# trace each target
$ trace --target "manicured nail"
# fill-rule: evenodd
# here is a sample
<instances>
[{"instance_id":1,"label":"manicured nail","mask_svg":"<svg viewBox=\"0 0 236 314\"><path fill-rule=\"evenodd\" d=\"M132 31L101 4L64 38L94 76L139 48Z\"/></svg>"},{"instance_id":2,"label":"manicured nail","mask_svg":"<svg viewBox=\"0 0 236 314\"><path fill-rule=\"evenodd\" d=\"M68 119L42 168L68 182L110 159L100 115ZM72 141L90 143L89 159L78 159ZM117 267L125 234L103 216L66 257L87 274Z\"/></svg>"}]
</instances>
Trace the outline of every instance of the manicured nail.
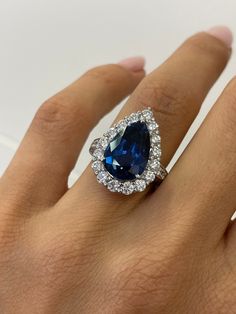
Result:
<instances>
[{"instance_id":1,"label":"manicured nail","mask_svg":"<svg viewBox=\"0 0 236 314\"><path fill-rule=\"evenodd\" d=\"M231 31L228 27L224 26L216 26L212 28L210 28L207 32L207 33L215 37L223 42L224 42L227 47L231 48L233 40L233 35Z\"/></svg>"},{"instance_id":2,"label":"manicured nail","mask_svg":"<svg viewBox=\"0 0 236 314\"><path fill-rule=\"evenodd\" d=\"M140 56L135 56L137 57L131 57L123 60L118 63L118 64L126 69L127 69L133 72L137 72L143 70L145 65L145 60L144 58Z\"/></svg>"}]
</instances>

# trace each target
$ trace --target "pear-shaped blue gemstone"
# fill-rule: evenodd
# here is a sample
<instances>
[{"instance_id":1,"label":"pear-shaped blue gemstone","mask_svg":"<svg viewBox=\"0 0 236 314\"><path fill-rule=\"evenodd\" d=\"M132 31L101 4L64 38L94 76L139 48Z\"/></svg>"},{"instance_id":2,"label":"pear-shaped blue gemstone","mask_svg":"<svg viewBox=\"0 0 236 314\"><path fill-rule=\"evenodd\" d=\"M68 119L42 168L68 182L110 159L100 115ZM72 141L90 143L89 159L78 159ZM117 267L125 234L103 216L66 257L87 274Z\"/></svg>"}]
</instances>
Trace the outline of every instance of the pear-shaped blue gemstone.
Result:
<instances>
[{"instance_id":1,"label":"pear-shaped blue gemstone","mask_svg":"<svg viewBox=\"0 0 236 314\"><path fill-rule=\"evenodd\" d=\"M123 130L119 132L109 144L106 149L104 154L104 158L103 162L106 169L112 176L120 180L130 180L135 179L136 175L141 175L144 171L147 165L149 157L150 145L150 137L149 132L147 126L144 122L135 122L128 126Z\"/></svg>"}]
</instances>

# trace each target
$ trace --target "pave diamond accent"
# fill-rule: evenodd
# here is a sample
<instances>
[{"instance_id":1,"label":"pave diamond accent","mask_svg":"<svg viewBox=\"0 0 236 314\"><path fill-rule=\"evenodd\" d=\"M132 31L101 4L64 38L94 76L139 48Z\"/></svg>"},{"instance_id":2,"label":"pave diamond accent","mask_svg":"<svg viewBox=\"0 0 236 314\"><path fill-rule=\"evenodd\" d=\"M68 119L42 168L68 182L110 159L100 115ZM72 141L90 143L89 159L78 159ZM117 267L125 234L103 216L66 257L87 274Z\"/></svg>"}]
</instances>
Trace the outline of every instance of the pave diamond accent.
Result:
<instances>
[{"instance_id":1,"label":"pave diamond accent","mask_svg":"<svg viewBox=\"0 0 236 314\"><path fill-rule=\"evenodd\" d=\"M104 184L111 192L118 192L127 195L129 195L135 192L140 192L144 191L146 187L158 177L163 180L167 173L160 163L161 151L161 139L158 125L154 118L152 111L149 108L135 113L133 113L129 116L125 117L120 121L114 125L99 139L94 140L90 148L90 152L93 157L92 169L97 177L98 182ZM104 167L104 163L105 153L109 144L113 141L118 134L123 132L128 128L138 122L145 123L150 137L150 152L146 166L144 165L145 169L141 171L134 171L134 176L130 179L117 178L107 171L106 167ZM134 145L134 150L138 148Z\"/></svg>"},{"instance_id":2,"label":"pave diamond accent","mask_svg":"<svg viewBox=\"0 0 236 314\"><path fill-rule=\"evenodd\" d=\"M161 155L161 151L160 147L156 146L154 146L151 151L153 156L160 156Z\"/></svg>"},{"instance_id":3,"label":"pave diamond accent","mask_svg":"<svg viewBox=\"0 0 236 314\"><path fill-rule=\"evenodd\" d=\"M99 173L100 171L104 169L103 164L101 161L97 160L98 161L94 161L92 164L92 169L93 169L95 173Z\"/></svg>"},{"instance_id":4,"label":"pave diamond accent","mask_svg":"<svg viewBox=\"0 0 236 314\"><path fill-rule=\"evenodd\" d=\"M103 160L104 156L102 149L97 148L93 153L93 157L97 160Z\"/></svg>"}]
</instances>

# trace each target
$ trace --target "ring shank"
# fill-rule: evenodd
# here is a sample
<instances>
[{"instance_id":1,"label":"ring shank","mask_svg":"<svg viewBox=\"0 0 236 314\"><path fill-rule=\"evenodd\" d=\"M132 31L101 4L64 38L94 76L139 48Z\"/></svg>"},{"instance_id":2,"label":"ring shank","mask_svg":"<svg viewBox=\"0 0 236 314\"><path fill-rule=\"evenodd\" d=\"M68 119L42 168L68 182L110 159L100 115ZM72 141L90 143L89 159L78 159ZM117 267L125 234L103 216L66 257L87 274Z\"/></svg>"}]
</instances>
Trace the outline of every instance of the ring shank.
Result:
<instances>
[{"instance_id":1,"label":"ring shank","mask_svg":"<svg viewBox=\"0 0 236 314\"><path fill-rule=\"evenodd\" d=\"M157 179L160 179L158 180L163 181L168 174L168 173L165 167L160 163L160 166L158 174L156 175Z\"/></svg>"}]
</instances>

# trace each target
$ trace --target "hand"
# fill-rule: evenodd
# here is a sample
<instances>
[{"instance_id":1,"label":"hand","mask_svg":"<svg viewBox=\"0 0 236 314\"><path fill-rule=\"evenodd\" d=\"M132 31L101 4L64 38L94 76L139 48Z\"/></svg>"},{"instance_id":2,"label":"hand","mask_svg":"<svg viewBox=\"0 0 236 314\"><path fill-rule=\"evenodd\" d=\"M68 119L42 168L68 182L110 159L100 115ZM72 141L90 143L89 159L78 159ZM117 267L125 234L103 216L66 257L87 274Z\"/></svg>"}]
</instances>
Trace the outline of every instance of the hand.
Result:
<instances>
[{"instance_id":1,"label":"hand","mask_svg":"<svg viewBox=\"0 0 236 314\"><path fill-rule=\"evenodd\" d=\"M231 81L207 117L197 134L163 183L154 192L147 188L144 192L127 196L110 192L98 183L90 166L71 189L67 188L68 175L73 168L86 137L98 120L126 96L132 93L117 119L148 106L152 108L159 124L162 138L163 164L168 164L198 112L207 93L224 68L230 56L231 35L226 28L215 28L208 32L202 32L191 37L160 67L144 78L143 60L139 58L126 60L119 64L102 66L89 71L74 83L45 102L38 111L13 160L0 181L0 314L90 313L95 314L158 313L236 313L236 225L231 220L236 204L235 192L236 180L236 79Z\"/></svg>"}]
</instances>

